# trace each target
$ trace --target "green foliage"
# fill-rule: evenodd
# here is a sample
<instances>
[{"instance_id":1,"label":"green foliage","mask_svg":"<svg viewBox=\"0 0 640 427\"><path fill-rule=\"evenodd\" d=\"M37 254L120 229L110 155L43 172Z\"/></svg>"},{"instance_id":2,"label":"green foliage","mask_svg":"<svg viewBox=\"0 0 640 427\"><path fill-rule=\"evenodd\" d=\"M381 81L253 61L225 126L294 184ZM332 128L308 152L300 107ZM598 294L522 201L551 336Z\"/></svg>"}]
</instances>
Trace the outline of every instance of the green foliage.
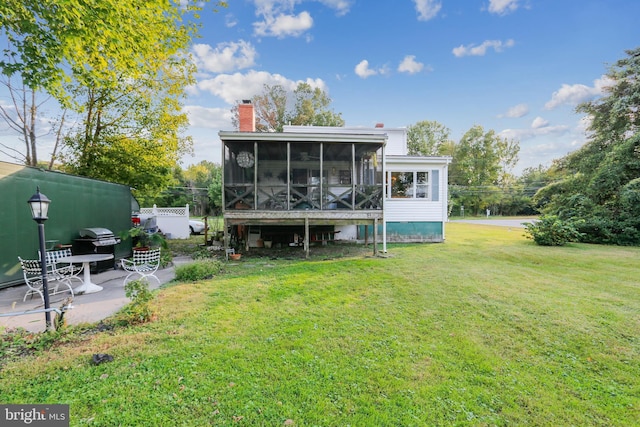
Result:
<instances>
[{"instance_id":1,"label":"green foliage","mask_svg":"<svg viewBox=\"0 0 640 427\"><path fill-rule=\"evenodd\" d=\"M127 305L114 316L114 322L118 325L122 326L146 323L152 320L154 313L151 304L153 299L153 295L149 289L149 285L146 279L129 281L125 286L125 293L126 297L131 299L131 302Z\"/></svg>"},{"instance_id":2,"label":"green foliage","mask_svg":"<svg viewBox=\"0 0 640 427\"><path fill-rule=\"evenodd\" d=\"M0 368L2 363L18 357L22 357L48 349L55 343L56 339L59 335L57 331L50 331L42 333L36 333L30 332L22 328L3 330L0 339Z\"/></svg>"},{"instance_id":3,"label":"green foliage","mask_svg":"<svg viewBox=\"0 0 640 427\"><path fill-rule=\"evenodd\" d=\"M295 105L293 110L286 119L293 125L330 126L344 126L345 122L342 118L340 113L335 113L329 109L332 101L330 97L324 91L319 88L313 88L307 83L299 83L294 92Z\"/></svg>"},{"instance_id":4,"label":"green foliage","mask_svg":"<svg viewBox=\"0 0 640 427\"><path fill-rule=\"evenodd\" d=\"M104 86L108 82L113 88L117 81L123 78L135 80L153 75L178 52L186 48L197 29L195 22L188 20L183 21L183 16L198 9L192 2L181 8L174 3L157 0L135 0L124 2L116 0L103 0L98 7L95 3L76 0L56 0L44 2L35 0L6 0L0 3L0 29L9 42L8 53L0 62L3 73L7 75L20 74L27 87L34 89L43 89L63 103L69 100L65 85L75 79L86 87Z\"/></svg>"},{"instance_id":5,"label":"green foliage","mask_svg":"<svg viewBox=\"0 0 640 427\"><path fill-rule=\"evenodd\" d=\"M578 106L577 111L587 113L591 119L588 129L592 132L594 138L603 137L603 141L615 142L623 139L628 132L637 133L640 128L640 118L638 114L640 107L640 47L626 51L627 57L621 59L608 69L607 76L611 82L603 86L604 96L592 101L587 102Z\"/></svg>"},{"instance_id":6,"label":"green foliage","mask_svg":"<svg viewBox=\"0 0 640 427\"><path fill-rule=\"evenodd\" d=\"M217 275L222 271L223 265L220 261L209 259L202 259L181 265L175 267L176 280L189 282L193 282L212 278Z\"/></svg>"},{"instance_id":7,"label":"green foliage","mask_svg":"<svg viewBox=\"0 0 640 427\"><path fill-rule=\"evenodd\" d=\"M609 82L604 88L605 96L580 105L577 110L590 115L590 139L585 145L557 162L559 180L541 189L535 197L545 214L556 215L565 221L576 224L576 228L582 233L581 241L591 243L629 245L640 245L640 200L637 196L637 179L640 175L640 118L637 112L640 107L640 48L627 52L629 57L618 61L609 71L607 75Z\"/></svg>"},{"instance_id":8,"label":"green foliage","mask_svg":"<svg viewBox=\"0 0 640 427\"><path fill-rule=\"evenodd\" d=\"M543 246L562 246L569 242L578 241L581 235L572 224L564 221L553 215L542 215L537 222L525 224L525 233L526 237L532 239L537 244Z\"/></svg>"},{"instance_id":9,"label":"green foliage","mask_svg":"<svg viewBox=\"0 0 640 427\"><path fill-rule=\"evenodd\" d=\"M77 0L23 1L8 0L0 4L0 34L6 36L9 46L0 62L2 73L8 76L19 75L29 89L45 91L78 116L66 119L77 123L64 138L64 148L60 156L66 172L128 185L141 197L155 194L170 183L172 170L182 155L192 149L192 140L183 134L188 125L188 119L182 107L186 87L193 83L194 64L186 53L197 30L197 24L192 15L202 6L190 1L180 3L157 0L134 0L125 2L105 0L97 4ZM36 152L27 148L26 159L35 164ZM221 7L225 2L215 2Z\"/></svg>"},{"instance_id":10,"label":"green foliage","mask_svg":"<svg viewBox=\"0 0 640 427\"><path fill-rule=\"evenodd\" d=\"M449 181L451 185L457 186L457 190L452 197L456 205L464 205L468 212L476 215L490 206L499 202L500 196L504 190L501 186L507 187L514 181L509 173L518 160L519 144L515 141L510 141L500 137L492 130L485 132L481 126L473 126L461 139L459 143L455 145L453 160L450 168Z\"/></svg>"},{"instance_id":11,"label":"green foliage","mask_svg":"<svg viewBox=\"0 0 640 427\"><path fill-rule=\"evenodd\" d=\"M448 154L447 150L453 143L450 139L450 129L435 121L424 120L412 125L407 128L407 149L409 155L426 156L439 156Z\"/></svg>"},{"instance_id":12,"label":"green foliage","mask_svg":"<svg viewBox=\"0 0 640 427\"><path fill-rule=\"evenodd\" d=\"M136 226L124 231L120 234L121 239L124 240L131 239L135 247L160 247L164 249L168 249L168 244L164 236L158 232L152 233L145 231L144 226Z\"/></svg>"}]
</instances>

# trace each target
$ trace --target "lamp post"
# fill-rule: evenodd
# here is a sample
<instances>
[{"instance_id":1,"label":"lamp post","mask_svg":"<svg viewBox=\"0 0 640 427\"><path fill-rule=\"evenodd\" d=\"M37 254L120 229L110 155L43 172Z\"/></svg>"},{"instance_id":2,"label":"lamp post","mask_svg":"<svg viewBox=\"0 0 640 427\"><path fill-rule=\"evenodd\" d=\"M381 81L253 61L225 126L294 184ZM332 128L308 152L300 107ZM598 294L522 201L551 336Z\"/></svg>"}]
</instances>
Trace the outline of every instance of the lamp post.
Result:
<instances>
[{"instance_id":1,"label":"lamp post","mask_svg":"<svg viewBox=\"0 0 640 427\"><path fill-rule=\"evenodd\" d=\"M27 202L30 207L33 220L37 222L39 235L40 257L42 276L43 293L44 301L46 328L48 331L51 327L51 319L49 309L50 309L47 276L46 258L45 247L45 242L44 223L48 218L48 210L51 200L41 193L40 194L39 185L35 194Z\"/></svg>"}]
</instances>

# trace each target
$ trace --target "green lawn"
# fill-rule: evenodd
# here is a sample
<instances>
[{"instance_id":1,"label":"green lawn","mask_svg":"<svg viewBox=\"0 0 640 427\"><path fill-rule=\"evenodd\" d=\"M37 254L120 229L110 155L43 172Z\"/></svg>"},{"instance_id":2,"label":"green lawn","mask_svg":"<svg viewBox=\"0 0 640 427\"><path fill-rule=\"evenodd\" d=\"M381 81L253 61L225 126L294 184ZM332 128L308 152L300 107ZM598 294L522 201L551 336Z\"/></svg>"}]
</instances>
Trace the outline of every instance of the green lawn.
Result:
<instances>
[{"instance_id":1,"label":"green lawn","mask_svg":"<svg viewBox=\"0 0 640 427\"><path fill-rule=\"evenodd\" d=\"M445 244L390 245L388 257L359 256L333 259L283 260L245 258L221 277L201 283L172 285L157 292L157 320L150 324L88 336L84 341L60 346L37 357L6 364L0 372L0 403L69 403L72 425L175 426L235 425L258 426L427 426L436 425L631 426L640 421L640 290L638 268L640 249L574 244L559 248L539 247L524 238L522 230L466 224L448 224ZM89 362L93 353L110 353L115 361L92 367Z\"/></svg>"}]
</instances>

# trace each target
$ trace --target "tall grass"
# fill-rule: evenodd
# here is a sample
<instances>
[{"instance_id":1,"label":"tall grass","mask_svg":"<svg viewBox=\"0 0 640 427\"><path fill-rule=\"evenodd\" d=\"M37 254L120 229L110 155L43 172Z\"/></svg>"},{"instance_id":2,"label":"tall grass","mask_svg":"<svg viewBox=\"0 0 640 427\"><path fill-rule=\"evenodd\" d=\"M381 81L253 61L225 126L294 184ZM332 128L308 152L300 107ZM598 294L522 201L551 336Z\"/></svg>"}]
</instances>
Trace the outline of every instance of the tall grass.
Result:
<instances>
[{"instance_id":1,"label":"tall grass","mask_svg":"<svg viewBox=\"0 0 640 427\"><path fill-rule=\"evenodd\" d=\"M72 425L139 425L158 426L235 425L414 426L437 425L576 425L629 426L640 420L640 305L637 261L640 249L573 244L558 248L539 247L524 238L522 230L466 224L450 224L444 245L390 245L388 257L361 256L341 259L300 261L251 259L229 269L227 275L208 281L177 285L158 291L156 302L157 322L97 335L74 345L63 345L39 357L7 364L1 372L0 399L3 403L70 403ZM97 366L89 365L92 353L112 353L115 361Z\"/></svg>"}]
</instances>

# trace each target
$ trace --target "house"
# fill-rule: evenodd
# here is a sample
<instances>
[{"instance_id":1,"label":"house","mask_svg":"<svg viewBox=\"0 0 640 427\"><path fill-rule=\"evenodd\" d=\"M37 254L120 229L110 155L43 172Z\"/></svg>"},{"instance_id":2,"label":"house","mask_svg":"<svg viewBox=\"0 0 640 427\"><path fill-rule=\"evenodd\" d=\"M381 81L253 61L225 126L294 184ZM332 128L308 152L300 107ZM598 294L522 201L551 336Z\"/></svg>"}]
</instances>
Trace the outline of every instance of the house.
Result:
<instances>
[{"instance_id":1,"label":"house","mask_svg":"<svg viewBox=\"0 0 640 427\"><path fill-rule=\"evenodd\" d=\"M253 104L246 102L239 106L240 128L238 132L219 132L223 153L223 217L226 230L231 230L231 236L225 236L225 241L242 242L247 249L265 242L277 245L301 245L308 252L310 244L338 240L372 240L374 254L381 236L384 252L388 241L443 241L447 199L447 170L450 159L446 157L406 157L406 129L321 127L287 126L282 133L255 133Z\"/></svg>"}]
</instances>

